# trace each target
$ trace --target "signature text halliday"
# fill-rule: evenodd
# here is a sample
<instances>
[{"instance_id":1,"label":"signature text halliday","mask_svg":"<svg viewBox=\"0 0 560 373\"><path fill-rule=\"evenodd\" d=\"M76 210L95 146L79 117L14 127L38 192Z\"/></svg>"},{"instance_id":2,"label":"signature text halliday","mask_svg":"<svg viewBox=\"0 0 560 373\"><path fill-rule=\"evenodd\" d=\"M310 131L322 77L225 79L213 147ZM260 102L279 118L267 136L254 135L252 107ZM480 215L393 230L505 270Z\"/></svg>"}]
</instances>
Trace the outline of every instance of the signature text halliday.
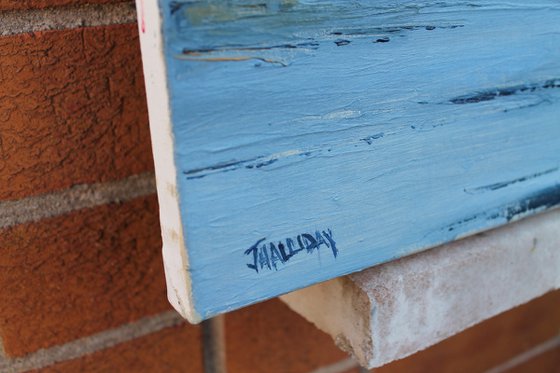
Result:
<instances>
[{"instance_id":1,"label":"signature text halliday","mask_svg":"<svg viewBox=\"0 0 560 373\"><path fill-rule=\"evenodd\" d=\"M338 255L338 251L331 229L320 231L315 231L315 234L303 233L298 235L294 238L287 238L284 240L276 242L266 242L266 238L261 238L243 253L249 257L250 263L246 263L248 268L257 272L265 270L278 270L280 264L284 265L293 257L301 253L308 254L313 254L316 250L318 253L321 248L330 249L335 259Z\"/></svg>"}]
</instances>

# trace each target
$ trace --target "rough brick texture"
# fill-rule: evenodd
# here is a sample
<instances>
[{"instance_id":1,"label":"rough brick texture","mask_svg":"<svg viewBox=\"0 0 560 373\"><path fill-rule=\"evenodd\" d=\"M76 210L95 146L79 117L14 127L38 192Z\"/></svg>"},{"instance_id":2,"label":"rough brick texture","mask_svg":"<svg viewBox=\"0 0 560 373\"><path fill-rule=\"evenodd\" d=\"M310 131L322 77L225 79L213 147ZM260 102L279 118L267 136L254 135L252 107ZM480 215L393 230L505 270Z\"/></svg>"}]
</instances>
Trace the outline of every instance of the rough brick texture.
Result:
<instances>
[{"instance_id":1,"label":"rough brick texture","mask_svg":"<svg viewBox=\"0 0 560 373\"><path fill-rule=\"evenodd\" d=\"M9 10L32 9L40 9L59 6L70 5L93 4L114 3L118 2L131 1L129 0L0 0L0 10Z\"/></svg>"},{"instance_id":2,"label":"rough brick texture","mask_svg":"<svg viewBox=\"0 0 560 373\"><path fill-rule=\"evenodd\" d=\"M0 134L0 199L15 199L34 194L39 194L81 183L101 182L151 170L153 167L137 29L135 24L16 35L0 38Z\"/></svg>"},{"instance_id":3,"label":"rough brick texture","mask_svg":"<svg viewBox=\"0 0 560 373\"><path fill-rule=\"evenodd\" d=\"M137 319L152 314L171 309L167 301L162 267L161 248L156 199L152 196L120 204L111 204L50 219L0 230L0 335L3 339L5 351L11 356L21 355L46 347L62 343Z\"/></svg>"},{"instance_id":4,"label":"rough brick texture","mask_svg":"<svg viewBox=\"0 0 560 373\"><path fill-rule=\"evenodd\" d=\"M520 365L508 371L507 373L560 373L560 346L535 357Z\"/></svg>"},{"instance_id":5,"label":"rough brick texture","mask_svg":"<svg viewBox=\"0 0 560 373\"><path fill-rule=\"evenodd\" d=\"M556 336L560 330L560 291L555 291L526 304L506 312L475 326L428 349L415 354L405 359L397 361L380 368L375 369L375 373L411 373L420 372L462 373L483 372L501 364L526 351ZM541 373L553 373L554 370L535 370ZM549 363L546 357L542 358L546 360L543 364Z\"/></svg>"},{"instance_id":6,"label":"rough brick texture","mask_svg":"<svg viewBox=\"0 0 560 373\"><path fill-rule=\"evenodd\" d=\"M337 348L330 337L317 329L278 300L271 300L247 308L236 311L226 316L226 338L229 373L249 373L272 372L305 373L318 368L326 364L330 364L349 357Z\"/></svg>"},{"instance_id":7,"label":"rough brick texture","mask_svg":"<svg viewBox=\"0 0 560 373\"><path fill-rule=\"evenodd\" d=\"M116 373L126 373L130 372L139 373L165 372L170 373L203 373L202 365L201 346L199 342L200 332L199 327L188 325L183 325L166 329L108 349L77 359L64 362L36 371L36 373L72 373L76 372L101 373L109 372Z\"/></svg>"}]
</instances>

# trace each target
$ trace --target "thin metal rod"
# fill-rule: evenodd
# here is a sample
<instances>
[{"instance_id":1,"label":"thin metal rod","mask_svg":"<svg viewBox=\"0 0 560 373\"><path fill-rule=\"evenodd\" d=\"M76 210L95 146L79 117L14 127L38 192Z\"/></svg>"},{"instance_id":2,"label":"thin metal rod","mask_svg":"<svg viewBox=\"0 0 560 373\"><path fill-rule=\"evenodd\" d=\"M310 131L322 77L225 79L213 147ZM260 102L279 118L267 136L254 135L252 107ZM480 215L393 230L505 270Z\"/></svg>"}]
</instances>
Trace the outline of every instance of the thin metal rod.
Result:
<instances>
[{"instance_id":1,"label":"thin metal rod","mask_svg":"<svg viewBox=\"0 0 560 373\"><path fill-rule=\"evenodd\" d=\"M202 332L204 373L227 373L226 362L225 320L225 317L222 315L206 320L201 323Z\"/></svg>"}]
</instances>

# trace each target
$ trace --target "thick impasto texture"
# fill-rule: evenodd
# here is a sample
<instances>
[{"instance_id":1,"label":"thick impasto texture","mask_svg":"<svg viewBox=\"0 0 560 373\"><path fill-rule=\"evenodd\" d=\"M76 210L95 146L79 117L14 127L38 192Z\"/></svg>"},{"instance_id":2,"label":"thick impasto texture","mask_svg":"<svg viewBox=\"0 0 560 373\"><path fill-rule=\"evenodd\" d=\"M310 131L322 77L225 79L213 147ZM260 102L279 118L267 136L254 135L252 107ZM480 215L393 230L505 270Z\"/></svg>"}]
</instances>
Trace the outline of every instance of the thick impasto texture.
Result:
<instances>
[{"instance_id":1,"label":"thick impasto texture","mask_svg":"<svg viewBox=\"0 0 560 373\"><path fill-rule=\"evenodd\" d=\"M560 3L550 0L533 3L517 0L505 3L481 1L299 1L233 0L179 1L161 0L164 64L170 114L177 201L187 257L183 269L190 280L189 300L196 318L203 318L337 276L359 270L560 205ZM162 131L159 118L151 117L153 132ZM155 31L150 23L143 38ZM160 193L171 193L161 186Z\"/></svg>"}]
</instances>

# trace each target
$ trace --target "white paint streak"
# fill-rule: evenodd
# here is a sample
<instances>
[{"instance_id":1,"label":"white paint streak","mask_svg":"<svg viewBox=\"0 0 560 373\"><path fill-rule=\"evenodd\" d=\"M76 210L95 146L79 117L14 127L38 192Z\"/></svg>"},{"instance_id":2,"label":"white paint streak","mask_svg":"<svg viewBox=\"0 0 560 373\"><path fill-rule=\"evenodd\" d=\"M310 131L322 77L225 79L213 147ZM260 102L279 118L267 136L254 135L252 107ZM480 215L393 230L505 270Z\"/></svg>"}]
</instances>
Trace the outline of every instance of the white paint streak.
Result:
<instances>
[{"instance_id":1,"label":"white paint streak","mask_svg":"<svg viewBox=\"0 0 560 373\"><path fill-rule=\"evenodd\" d=\"M334 120L353 119L361 117L362 115L361 111L357 110L338 110L322 115L313 115L304 117L304 119L313 120Z\"/></svg>"}]
</instances>

